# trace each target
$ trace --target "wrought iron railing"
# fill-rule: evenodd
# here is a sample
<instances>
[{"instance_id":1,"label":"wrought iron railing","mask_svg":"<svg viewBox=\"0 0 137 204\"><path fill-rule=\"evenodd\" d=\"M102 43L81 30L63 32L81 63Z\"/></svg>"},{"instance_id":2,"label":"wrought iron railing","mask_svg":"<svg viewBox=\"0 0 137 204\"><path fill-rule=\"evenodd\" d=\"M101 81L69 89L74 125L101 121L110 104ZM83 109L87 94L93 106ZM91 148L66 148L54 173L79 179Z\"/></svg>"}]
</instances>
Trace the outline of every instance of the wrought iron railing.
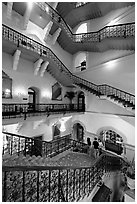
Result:
<instances>
[{"instance_id":1,"label":"wrought iron railing","mask_svg":"<svg viewBox=\"0 0 137 204\"><path fill-rule=\"evenodd\" d=\"M17 155L23 154L24 156L28 155L32 156L33 155L38 156L38 155L47 157L51 157L56 155L63 151L64 151L68 148L74 147L73 146L73 140L71 140L71 135L67 135L60 138L56 140L53 140L49 142L40 140L30 137L28 137L11 133L5 132L3 132L3 153L1 154L8 156L16 154ZM35 144L37 143L38 145Z\"/></svg>"},{"instance_id":2,"label":"wrought iron railing","mask_svg":"<svg viewBox=\"0 0 137 204\"><path fill-rule=\"evenodd\" d=\"M135 106L135 95L134 95L130 93L117 88L111 86L106 84L101 85L97 85L84 79L80 78L76 76L73 76L74 82L74 84L76 84L82 88L87 90L93 93L94 93L99 96L103 95L111 97L111 95L115 99L119 100L119 102L123 102L123 103L126 107L128 104L134 106Z\"/></svg>"},{"instance_id":3,"label":"wrought iron railing","mask_svg":"<svg viewBox=\"0 0 137 204\"><path fill-rule=\"evenodd\" d=\"M77 34L73 34L71 29L70 28L64 20L59 14L58 12L51 7L48 3L44 2L37 2L36 4L43 10L57 23L59 27L63 28L63 29L73 42L78 43L96 42L100 42L105 39L107 38L118 37L124 37L124 38L128 37L135 36L135 23L120 24L111 26L106 26L98 31L94 32L84 33ZM48 13L47 10L47 6L48 8Z\"/></svg>"},{"instance_id":4,"label":"wrought iron railing","mask_svg":"<svg viewBox=\"0 0 137 204\"><path fill-rule=\"evenodd\" d=\"M85 105L83 104L82 106L78 106L78 104L37 104L33 105L27 104L2 104L2 117L3 119L18 118L24 117L25 120L27 117L36 116L47 115L61 113L79 112L84 112L85 110Z\"/></svg>"},{"instance_id":5,"label":"wrought iron railing","mask_svg":"<svg viewBox=\"0 0 137 204\"><path fill-rule=\"evenodd\" d=\"M101 85L97 85L93 83L79 77L72 74L69 70L49 48L45 46L18 32L12 29L7 26L3 25L3 29L2 32L3 38L12 42L19 46L23 47L31 51L33 51L43 56L43 57L47 57L55 62L57 67L59 68L59 70L68 76L74 85L75 84L81 86L81 88L89 88L90 92L91 90L93 91L98 95L114 95L119 98L123 100L132 104L135 105L135 97L134 95L124 91L111 86L105 84Z\"/></svg>"},{"instance_id":6,"label":"wrought iron railing","mask_svg":"<svg viewBox=\"0 0 137 204\"><path fill-rule=\"evenodd\" d=\"M71 167L73 166L64 167L58 166L60 167L28 166L24 167L18 166L11 167L7 166L3 166L2 171L3 172L2 176L3 186L2 184L3 190L3 202L46 202L59 202L63 201L70 202L78 201L91 193L93 189L98 182L102 180L102 176L106 173L112 171L122 171L122 168L125 164L122 159L106 155L101 155L93 164L91 167Z\"/></svg>"},{"instance_id":7,"label":"wrought iron railing","mask_svg":"<svg viewBox=\"0 0 137 204\"><path fill-rule=\"evenodd\" d=\"M77 149L77 151L82 152L86 152L87 150L87 144L71 139L71 135L70 134L56 139L49 142L40 140L30 137L28 137L11 133L5 132L3 132L3 155L7 155L6 156L15 154L18 155L23 154L24 156L28 155L32 156L33 155L39 156L38 155L46 157L51 157L56 155L67 149L71 148L72 150L72 151Z\"/></svg>"}]
</instances>

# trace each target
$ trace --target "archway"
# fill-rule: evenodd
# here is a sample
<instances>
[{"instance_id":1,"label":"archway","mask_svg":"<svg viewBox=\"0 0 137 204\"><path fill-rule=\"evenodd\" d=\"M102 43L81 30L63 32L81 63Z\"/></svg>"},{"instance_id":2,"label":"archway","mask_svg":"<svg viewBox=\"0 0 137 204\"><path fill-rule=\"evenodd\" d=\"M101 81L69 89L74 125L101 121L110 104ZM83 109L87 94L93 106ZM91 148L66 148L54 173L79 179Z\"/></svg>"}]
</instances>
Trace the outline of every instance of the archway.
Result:
<instances>
[{"instance_id":1,"label":"archway","mask_svg":"<svg viewBox=\"0 0 137 204\"><path fill-rule=\"evenodd\" d=\"M118 133L111 129L108 129L100 131L99 138L104 143L106 151L107 150L109 150L116 153L121 155L123 151L123 140L122 136L118 134Z\"/></svg>"},{"instance_id":2,"label":"archway","mask_svg":"<svg viewBox=\"0 0 137 204\"><path fill-rule=\"evenodd\" d=\"M35 110L35 105L39 103L39 89L35 87L29 87L28 90L28 100L29 110Z\"/></svg>"},{"instance_id":3,"label":"archway","mask_svg":"<svg viewBox=\"0 0 137 204\"><path fill-rule=\"evenodd\" d=\"M85 106L85 97L84 92L81 91L78 95L78 109L83 109Z\"/></svg>"},{"instance_id":4,"label":"archway","mask_svg":"<svg viewBox=\"0 0 137 204\"><path fill-rule=\"evenodd\" d=\"M74 139L75 137L77 141L83 142L84 140L84 130L83 126L79 123L75 123L73 126L73 131Z\"/></svg>"}]
</instances>

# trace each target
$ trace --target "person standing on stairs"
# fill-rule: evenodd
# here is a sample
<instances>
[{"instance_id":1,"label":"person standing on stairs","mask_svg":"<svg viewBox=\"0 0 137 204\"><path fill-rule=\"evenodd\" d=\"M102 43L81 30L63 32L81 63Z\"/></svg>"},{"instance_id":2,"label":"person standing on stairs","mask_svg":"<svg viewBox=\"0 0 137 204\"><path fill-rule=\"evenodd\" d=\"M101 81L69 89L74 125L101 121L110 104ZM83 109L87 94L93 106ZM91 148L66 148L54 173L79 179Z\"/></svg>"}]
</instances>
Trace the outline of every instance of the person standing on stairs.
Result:
<instances>
[{"instance_id":1,"label":"person standing on stairs","mask_svg":"<svg viewBox=\"0 0 137 204\"><path fill-rule=\"evenodd\" d=\"M95 137L93 142L94 152L94 157L97 158L99 153L99 144L96 137Z\"/></svg>"}]
</instances>

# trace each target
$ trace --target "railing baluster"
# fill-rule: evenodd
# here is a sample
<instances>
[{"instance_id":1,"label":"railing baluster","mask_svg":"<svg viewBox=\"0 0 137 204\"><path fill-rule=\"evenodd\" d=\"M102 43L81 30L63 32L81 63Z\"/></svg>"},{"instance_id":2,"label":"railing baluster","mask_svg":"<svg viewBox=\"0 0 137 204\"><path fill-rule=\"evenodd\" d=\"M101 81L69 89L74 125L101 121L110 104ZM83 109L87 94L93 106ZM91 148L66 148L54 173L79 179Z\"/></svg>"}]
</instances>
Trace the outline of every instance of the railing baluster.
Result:
<instances>
[{"instance_id":1,"label":"railing baluster","mask_svg":"<svg viewBox=\"0 0 137 204\"><path fill-rule=\"evenodd\" d=\"M22 202L25 202L25 171L22 172L23 174L22 180L23 178L22 187Z\"/></svg>"},{"instance_id":2,"label":"railing baluster","mask_svg":"<svg viewBox=\"0 0 137 204\"><path fill-rule=\"evenodd\" d=\"M7 198L7 172L5 170L4 175L4 180L3 193L3 201L6 202Z\"/></svg>"},{"instance_id":3,"label":"railing baluster","mask_svg":"<svg viewBox=\"0 0 137 204\"><path fill-rule=\"evenodd\" d=\"M49 193L48 194L48 202L50 202L50 189L51 177L51 170L48 170L49 174L49 176L48 189Z\"/></svg>"},{"instance_id":4,"label":"railing baluster","mask_svg":"<svg viewBox=\"0 0 137 204\"><path fill-rule=\"evenodd\" d=\"M39 202L39 171L37 171L37 202Z\"/></svg>"}]
</instances>

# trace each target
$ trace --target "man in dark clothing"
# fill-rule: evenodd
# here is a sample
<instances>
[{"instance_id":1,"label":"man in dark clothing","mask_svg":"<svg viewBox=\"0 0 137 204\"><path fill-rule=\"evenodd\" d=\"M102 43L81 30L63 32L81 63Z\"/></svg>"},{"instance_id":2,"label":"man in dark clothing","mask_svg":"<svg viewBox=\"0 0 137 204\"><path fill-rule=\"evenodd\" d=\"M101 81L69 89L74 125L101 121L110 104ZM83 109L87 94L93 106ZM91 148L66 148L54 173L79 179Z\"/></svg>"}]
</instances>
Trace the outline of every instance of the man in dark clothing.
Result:
<instances>
[{"instance_id":1,"label":"man in dark clothing","mask_svg":"<svg viewBox=\"0 0 137 204\"><path fill-rule=\"evenodd\" d=\"M99 142L98 144L97 138L94 138L93 144L94 150L94 154L95 158L97 158L99 151Z\"/></svg>"}]
</instances>

